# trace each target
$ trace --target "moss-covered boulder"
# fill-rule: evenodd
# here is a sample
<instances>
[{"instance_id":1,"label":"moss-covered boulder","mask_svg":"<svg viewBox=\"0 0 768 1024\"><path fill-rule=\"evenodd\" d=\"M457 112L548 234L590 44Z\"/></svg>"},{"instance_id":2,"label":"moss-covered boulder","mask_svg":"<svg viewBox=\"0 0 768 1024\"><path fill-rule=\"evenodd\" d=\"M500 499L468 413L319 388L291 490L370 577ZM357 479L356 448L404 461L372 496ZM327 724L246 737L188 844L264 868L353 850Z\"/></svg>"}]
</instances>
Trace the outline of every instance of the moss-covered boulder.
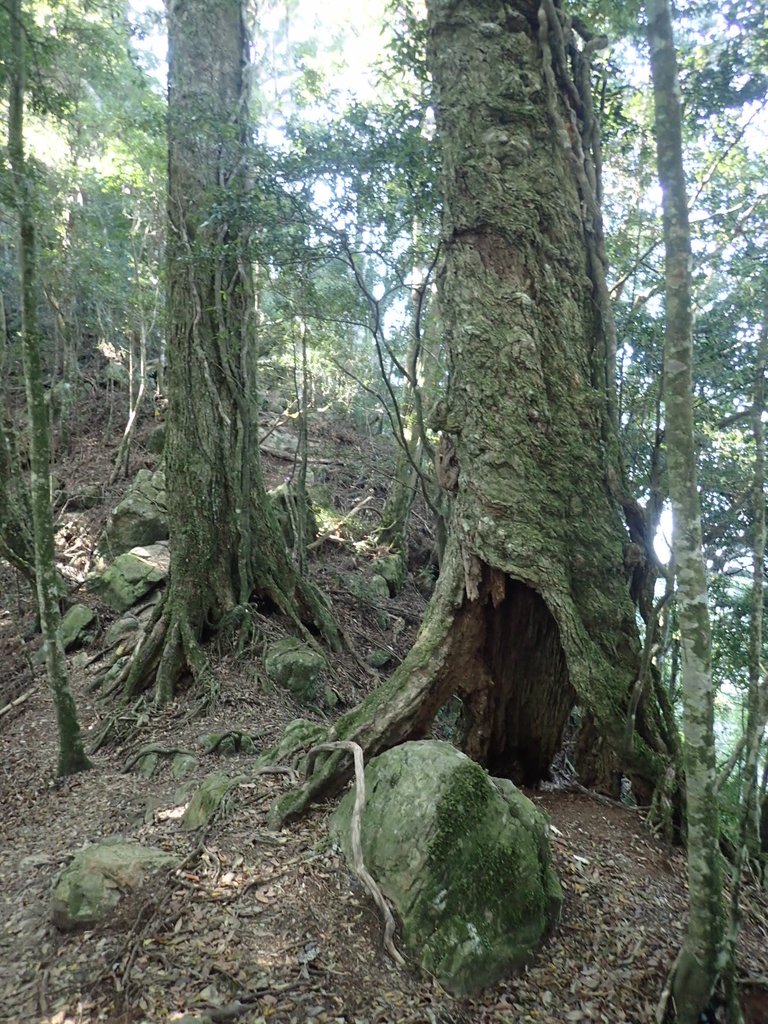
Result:
<instances>
[{"instance_id":1,"label":"moss-covered boulder","mask_svg":"<svg viewBox=\"0 0 768 1024\"><path fill-rule=\"evenodd\" d=\"M158 543L144 547L137 547L121 555L101 573L91 578L90 585L111 608L123 612L135 604L167 577L170 565L170 552L167 543Z\"/></svg>"},{"instance_id":2,"label":"moss-covered boulder","mask_svg":"<svg viewBox=\"0 0 768 1024\"><path fill-rule=\"evenodd\" d=\"M143 468L137 474L125 495L112 512L106 528L99 542L99 553L105 558L112 558L135 547L152 545L158 541L167 540L169 536L165 476L161 469L153 473Z\"/></svg>"},{"instance_id":3,"label":"moss-covered boulder","mask_svg":"<svg viewBox=\"0 0 768 1024\"><path fill-rule=\"evenodd\" d=\"M403 559L400 555L390 554L375 559L371 567L374 574L383 578L386 582L390 596L394 597L403 589L407 576L407 570Z\"/></svg>"},{"instance_id":4,"label":"moss-covered boulder","mask_svg":"<svg viewBox=\"0 0 768 1024\"><path fill-rule=\"evenodd\" d=\"M434 740L405 743L373 759L366 768L366 804L362 822L363 853L367 867L402 918L404 942L415 959L453 993L469 993L479 990L526 961L558 919L562 898L559 883L550 863L547 820L510 781L495 779L450 744ZM332 818L332 831L349 858L349 828L355 790L346 796Z\"/></svg>"},{"instance_id":5,"label":"moss-covered boulder","mask_svg":"<svg viewBox=\"0 0 768 1024\"><path fill-rule=\"evenodd\" d=\"M385 600L390 599L390 590L389 585L385 578L377 573L374 573L368 582L369 592L375 597Z\"/></svg>"},{"instance_id":6,"label":"moss-covered boulder","mask_svg":"<svg viewBox=\"0 0 768 1024\"><path fill-rule=\"evenodd\" d=\"M64 649L68 650L84 642L86 638L86 631L96 618L94 611L84 604L75 604L67 610L61 621L61 638Z\"/></svg>"},{"instance_id":7,"label":"moss-covered boulder","mask_svg":"<svg viewBox=\"0 0 768 1024\"><path fill-rule=\"evenodd\" d=\"M269 680L289 690L301 703L315 700L320 693L319 678L326 665L324 656L297 638L289 637L272 644L267 650L264 659L264 667Z\"/></svg>"},{"instance_id":8,"label":"moss-covered boulder","mask_svg":"<svg viewBox=\"0 0 768 1024\"><path fill-rule=\"evenodd\" d=\"M194 755L182 753L177 753L172 760L171 772L174 778L180 780L193 773L198 769L200 763L198 758Z\"/></svg>"},{"instance_id":9,"label":"moss-covered boulder","mask_svg":"<svg viewBox=\"0 0 768 1024\"><path fill-rule=\"evenodd\" d=\"M120 840L110 840L92 846L78 853L69 865L62 870L54 882L51 899L51 915L55 926L66 931L92 926L107 917L124 893L137 889L152 872L172 866L178 860L175 856L159 848L143 846L137 843Z\"/></svg>"}]
</instances>

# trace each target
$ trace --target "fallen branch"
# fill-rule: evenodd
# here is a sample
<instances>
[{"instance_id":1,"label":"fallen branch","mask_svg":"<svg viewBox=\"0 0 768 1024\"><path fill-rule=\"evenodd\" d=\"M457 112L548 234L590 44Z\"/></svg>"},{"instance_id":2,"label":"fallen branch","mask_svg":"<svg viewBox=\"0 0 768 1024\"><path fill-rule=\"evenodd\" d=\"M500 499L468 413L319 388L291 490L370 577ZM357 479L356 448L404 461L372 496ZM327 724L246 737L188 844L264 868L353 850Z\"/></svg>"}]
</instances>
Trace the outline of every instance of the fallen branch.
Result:
<instances>
[{"instance_id":1,"label":"fallen branch","mask_svg":"<svg viewBox=\"0 0 768 1024\"><path fill-rule=\"evenodd\" d=\"M406 962L394 943L396 923L393 915L377 884L368 871L364 862L361 840L362 815L365 804L365 789L363 751L359 744L351 741L337 741L318 744L307 753L307 777L311 776L318 754L338 750L345 750L351 752L354 758L356 793L354 806L351 819L350 838L353 870L379 908L384 919L384 931L383 944L386 952L397 964L404 966Z\"/></svg>"},{"instance_id":2,"label":"fallen branch","mask_svg":"<svg viewBox=\"0 0 768 1024\"><path fill-rule=\"evenodd\" d=\"M569 784L570 787L583 794L606 806L610 806L625 811L644 811L649 810L649 805L628 804L618 800L613 799L605 795L589 789L577 781L573 780Z\"/></svg>"},{"instance_id":3,"label":"fallen branch","mask_svg":"<svg viewBox=\"0 0 768 1024\"><path fill-rule=\"evenodd\" d=\"M0 718L15 707L17 707L26 701L34 692L34 690L29 690L24 693L7 704L0 710Z\"/></svg>"},{"instance_id":4,"label":"fallen branch","mask_svg":"<svg viewBox=\"0 0 768 1024\"><path fill-rule=\"evenodd\" d=\"M369 495L354 506L352 510L334 524L333 528L322 535L313 542L307 546L307 550L313 550L321 546L327 540L337 538L333 536L346 522L372 500L373 495Z\"/></svg>"},{"instance_id":5,"label":"fallen branch","mask_svg":"<svg viewBox=\"0 0 768 1024\"><path fill-rule=\"evenodd\" d=\"M264 454L286 461L294 461L297 456L297 449L288 450L272 448L264 445L260 445L260 451ZM309 456L308 461L313 464L326 465L341 465L340 460L320 457Z\"/></svg>"}]
</instances>

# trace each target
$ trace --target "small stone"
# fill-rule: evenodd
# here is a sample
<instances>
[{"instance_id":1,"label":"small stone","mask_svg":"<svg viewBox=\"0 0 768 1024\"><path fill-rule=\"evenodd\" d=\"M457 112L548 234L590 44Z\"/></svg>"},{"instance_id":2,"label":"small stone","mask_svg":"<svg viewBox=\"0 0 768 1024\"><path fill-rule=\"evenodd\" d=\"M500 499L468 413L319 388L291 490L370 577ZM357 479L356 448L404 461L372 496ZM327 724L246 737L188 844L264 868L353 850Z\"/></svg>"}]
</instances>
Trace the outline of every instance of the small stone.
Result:
<instances>
[{"instance_id":1,"label":"small stone","mask_svg":"<svg viewBox=\"0 0 768 1024\"><path fill-rule=\"evenodd\" d=\"M369 665L374 668L382 668L392 661L392 656L388 651L378 650L373 650L367 655L366 660Z\"/></svg>"},{"instance_id":2,"label":"small stone","mask_svg":"<svg viewBox=\"0 0 768 1024\"><path fill-rule=\"evenodd\" d=\"M384 578L388 586L389 596L395 597L403 588L406 578L406 569L402 558L397 555L385 555L374 560L372 567L373 572Z\"/></svg>"},{"instance_id":3,"label":"small stone","mask_svg":"<svg viewBox=\"0 0 768 1024\"><path fill-rule=\"evenodd\" d=\"M157 766L159 759L159 755L154 752L150 752L141 757L137 763L137 770L144 778L150 778L153 774Z\"/></svg>"}]
</instances>

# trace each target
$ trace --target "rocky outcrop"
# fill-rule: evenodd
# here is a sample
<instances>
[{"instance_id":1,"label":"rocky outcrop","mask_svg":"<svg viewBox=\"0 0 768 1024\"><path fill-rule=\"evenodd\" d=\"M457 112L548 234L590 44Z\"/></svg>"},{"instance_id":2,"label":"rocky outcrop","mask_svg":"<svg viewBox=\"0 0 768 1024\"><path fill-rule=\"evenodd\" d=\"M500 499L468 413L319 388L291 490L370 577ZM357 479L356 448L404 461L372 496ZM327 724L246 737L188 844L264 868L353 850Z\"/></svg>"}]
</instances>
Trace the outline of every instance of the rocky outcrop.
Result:
<instances>
[{"instance_id":1,"label":"rocky outcrop","mask_svg":"<svg viewBox=\"0 0 768 1024\"><path fill-rule=\"evenodd\" d=\"M401 917L405 944L414 958L452 992L467 993L479 990L527 960L558 919L562 898L559 883L550 863L547 820L509 780L495 779L450 744L434 741L405 742L372 760L366 768L366 803L361 827L365 864ZM349 857L349 827L355 791L346 796L332 819L332 831Z\"/></svg>"}]
</instances>

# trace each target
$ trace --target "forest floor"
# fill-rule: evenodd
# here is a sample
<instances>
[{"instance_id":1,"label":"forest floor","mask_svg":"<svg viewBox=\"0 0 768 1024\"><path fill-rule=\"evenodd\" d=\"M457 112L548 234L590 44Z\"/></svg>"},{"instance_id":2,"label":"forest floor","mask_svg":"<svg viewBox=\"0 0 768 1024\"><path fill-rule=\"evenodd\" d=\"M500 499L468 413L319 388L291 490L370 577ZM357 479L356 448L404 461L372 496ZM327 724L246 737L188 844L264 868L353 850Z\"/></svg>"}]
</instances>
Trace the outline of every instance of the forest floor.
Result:
<instances>
[{"instance_id":1,"label":"forest floor","mask_svg":"<svg viewBox=\"0 0 768 1024\"><path fill-rule=\"evenodd\" d=\"M204 718L192 716L185 697L140 721L127 743L98 752L92 771L55 784L56 732L52 701L40 668L34 668L34 612L28 587L0 562L0 714L0 834L0 1022L47 1024L83 1024L201 1019L282 1024L492 1024L587 1022L642 1024L651 1020L686 927L685 861L681 850L664 846L645 829L642 812L567 789L529 792L529 796L551 818L553 858L566 895L560 925L527 968L472 999L454 997L413 969L396 967L382 952L379 915L328 838L327 820L334 803L316 807L299 823L275 833L266 824L268 805L291 781L278 776L259 776L238 788L234 804L202 836L181 832L176 781L166 763L150 779L123 769L136 749L147 743L198 751L201 734L236 730L253 735L260 749L268 749L291 719L313 715L265 685L260 653L265 642L287 634L286 622L260 616L260 641L239 657L224 644L209 651L222 690L219 702ZM331 420L314 423L311 460L324 476L340 518L367 496L370 500L344 534L322 546L312 560L311 573L331 596L346 634L362 656L375 647L401 660L414 638L428 595L428 569L419 568L397 598L365 603L345 581L365 575L376 552L363 542L384 502L393 451L383 439ZM132 838L187 857L187 868L162 874L121 901L109 922L85 932L63 935L49 921L51 881L75 850L109 837ZM55 470L68 491L82 483L102 486L103 501L86 512L59 511L59 555L72 583L84 583L99 532L127 483L105 486L119 434L118 415L106 406L79 410L80 432L61 447ZM746 975L768 975L768 897L748 883L739 962ZM84 654L72 658L72 683L86 735L94 735L114 707L103 703L84 661L99 650L98 636ZM353 706L377 683L352 657L336 658L327 680L339 698L338 712ZM213 770L246 775L254 755L202 756L197 778ZM758 989L744 992L749 1024L768 1023L767 993ZM291 463L274 454L264 456L268 485L290 474ZM153 422L146 420L138 434L133 470L158 464L142 445ZM81 585L76 596L97 610L102 631L114 617ZM423 550L428 529L417 508L413 524L415 547Z\"/></svg>"}]
</instances>

